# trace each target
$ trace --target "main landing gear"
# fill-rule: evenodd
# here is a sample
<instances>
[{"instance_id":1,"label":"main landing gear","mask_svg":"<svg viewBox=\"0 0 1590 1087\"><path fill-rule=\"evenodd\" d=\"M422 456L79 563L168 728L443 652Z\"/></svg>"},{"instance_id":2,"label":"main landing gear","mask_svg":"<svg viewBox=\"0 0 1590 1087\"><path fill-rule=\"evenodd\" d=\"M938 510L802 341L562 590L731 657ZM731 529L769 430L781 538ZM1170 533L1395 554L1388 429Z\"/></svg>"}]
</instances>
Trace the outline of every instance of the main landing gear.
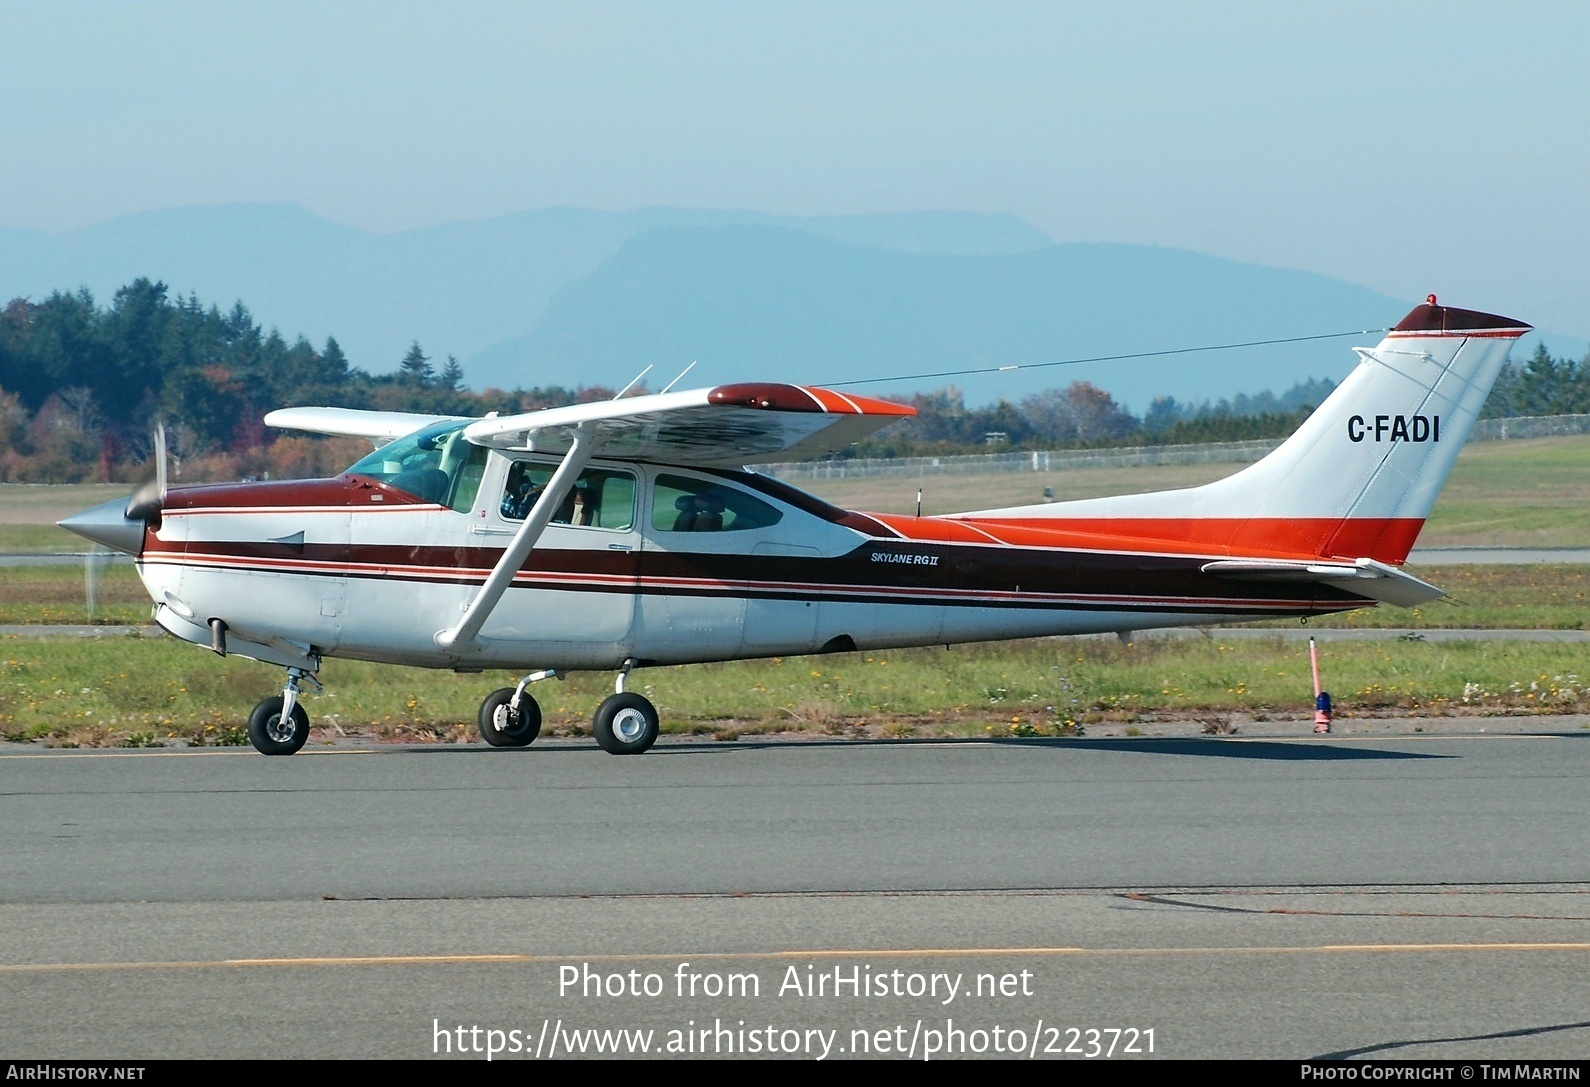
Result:
<instances>
[{"instance_id":1,"label":"main landing gear","mask_svg":"<svg viewBox=\"0 0 1590 1087\"><path fill-rule=\"evenodd\" d=\"M641 754L655 743L660 731L659 717L654 705L646 697L624 690L633 661L628 661L618 675L614 693L603 701L594 715L593 729L598 745L611 754ZM486 743L495 747L527 747L539 733L542 718L539 706L526 690L528 684L551 678L563 678L559 672L549 669L527 675L515 688L503 688L487 696L478 713L478 729Z\"/></svg>"},{"instance_id":2,"label":"main landing gear","mask_svg":"<svg viewBox=\"0 0 1590 1087\"><path fill-rule=\"evenodd\" d=\"M598 745L611 754L641 754L654 745L660 730L657 708L645 697L625 690L627 678L635 662L627 661L615 680L615 692L603 701L593 717L593 731ZM267 755L293 755L306 744L310 727L309 716L298 700L301 682L306 680L322 691L323 687L313 673L303 668L289 667L281 696L268 697L256 705L248 720L248 737L257 751ZM495 748L528 747L538 737L543 719L539 705L525 688L540 680L564 677L556 670L548 669L525 676L516 687L505 687L487 695L478 712L477 727L484 741Z\"/></svg>"}]
</instances>

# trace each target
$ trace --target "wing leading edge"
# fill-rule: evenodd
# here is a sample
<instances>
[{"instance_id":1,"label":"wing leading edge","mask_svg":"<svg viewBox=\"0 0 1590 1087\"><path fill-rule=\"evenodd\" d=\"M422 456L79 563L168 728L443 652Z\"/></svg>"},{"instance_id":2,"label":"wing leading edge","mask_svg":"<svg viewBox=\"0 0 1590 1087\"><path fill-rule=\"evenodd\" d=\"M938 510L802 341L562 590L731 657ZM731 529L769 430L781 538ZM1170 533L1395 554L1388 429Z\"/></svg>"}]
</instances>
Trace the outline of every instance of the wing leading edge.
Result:
<instances>
[{"instance_id":1,"label":"wing leading edge","mask_svg":"<svg viewBox=\"0 0 1590 1087\"><path fill-rule=\"evenodd\" d=\"M769 383L744 383L673 393L656 394L478 420L463 431L472 443L507 450L566 453L576 427L594 431L601 456L715 467L815 458L839 450L916 411L908 406L868 397L845 395L821 388Z\"/></svg>"},{"instance_id":2,"label":"wing leading edge","mask_svg":"<svg viewBox=\"0 0 1590 1087\"><path fill-rule=\"evenodd\" d=\"M602 456L714 467L733 467L753 463L814 458L835 452L902 418L916 415L909 406L869 397L846 395L822 388L770 383L748 383L574 405L508 416L491 416L470 422L463 434L472 443L492 448L562 454L569 450L576 427L592 431ZM299 407L274 410L263 418L267 426L327 435L367 438L379 444L406 435L429 425L462 417L324 407Z\"/></svg>"},{"instance_id":3,"label":"wing leading edge","mask_svg":"<svg viewBox=\"0 0 1590 1087\"><path fill-rule=\"evenodd\" d=\"M274 410L265 415L263 421L267 426L329 436L367 438L379 445L407 435L432 424L455 419L462 422L464 417L328 407L294 407Z\"/></svg>"}]
</instances>

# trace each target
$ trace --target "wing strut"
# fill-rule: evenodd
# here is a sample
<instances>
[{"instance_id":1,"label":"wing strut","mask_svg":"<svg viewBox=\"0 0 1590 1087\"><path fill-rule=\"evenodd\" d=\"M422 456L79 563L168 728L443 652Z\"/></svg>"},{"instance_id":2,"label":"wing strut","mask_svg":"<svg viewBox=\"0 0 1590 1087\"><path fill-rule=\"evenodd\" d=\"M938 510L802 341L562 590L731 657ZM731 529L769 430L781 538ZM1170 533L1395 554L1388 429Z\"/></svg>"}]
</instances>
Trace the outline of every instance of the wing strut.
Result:
<instances>
[{"instance_id":1,"label":"wing strut","mask_svg":"<svg viewBox=\"0 0 1590 1087\"><path fill-rule=\"evenodd\" d=\"M434 640L443 650L468 648L474 643L482 626L529 555L555 512L561 505L594 452L596 444L595 429L586 423L573 428L571 446L514 537L455 627L437 633Z\"/></svg>"}]
</instances>

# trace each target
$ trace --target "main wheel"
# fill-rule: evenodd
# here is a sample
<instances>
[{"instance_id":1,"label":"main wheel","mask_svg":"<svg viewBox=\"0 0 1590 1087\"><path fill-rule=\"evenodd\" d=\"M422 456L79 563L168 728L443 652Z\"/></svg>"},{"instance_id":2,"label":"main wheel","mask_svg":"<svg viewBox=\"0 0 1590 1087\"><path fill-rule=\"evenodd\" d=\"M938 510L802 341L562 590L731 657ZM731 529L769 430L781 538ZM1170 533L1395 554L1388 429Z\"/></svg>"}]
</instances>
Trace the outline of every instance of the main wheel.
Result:
<instances>
[{"instance_id":1,"label":"main wheel","mask_svg":"<svg viewBox=\"0 0 1590 1087\"><path fill-rule=\"evenodd\" d=\"M640 754L653 745L659 734L659 717L653 704L642 696L632 693L622 693L610 696L601 704L594 717L594 734L599 745L606 751L613 754Z\"/></svg>"},{"instance_id":2,"label":"main wheel","mask_svg":"<svg viewBox=\"0 0 1590 1087\"><path fill-rule=\"evenodd\" d=\"M263 700L256 705L249 718L248 733L250 741L256 750L266 755L292 755L301 749L307 741L310 725L307 713L301 704L295 703L292 712L285 720L282 715L283 697L275 696Z\"/></svg>"},{"instance_id":3,"label":"main wheel","mask_svg":"<svg viewBox=\"0 0 1590 1087\"><path fill-rule=\"evenodd\" d=\"M487 744L496 747L526 747L538 737L542 721L541 711L537 702L527 693L521 697L519 708L516 712L511 705L516 688L503 688L492 693L484 700L478 714L477 724L480 734Z\"/></svg>"}]
</instances>

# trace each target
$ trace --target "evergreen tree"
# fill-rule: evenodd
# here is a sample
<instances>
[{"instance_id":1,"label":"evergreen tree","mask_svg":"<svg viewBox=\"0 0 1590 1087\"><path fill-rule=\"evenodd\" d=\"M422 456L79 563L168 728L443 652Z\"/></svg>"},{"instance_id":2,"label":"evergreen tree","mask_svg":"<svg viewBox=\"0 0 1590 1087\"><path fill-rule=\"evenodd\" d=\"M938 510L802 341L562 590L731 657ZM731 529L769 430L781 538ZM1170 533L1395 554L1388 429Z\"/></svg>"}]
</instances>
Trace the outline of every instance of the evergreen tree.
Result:
<instances>
[{"instance_id":1,"label":"evergreen tree","mask_svg":"<svg viewBox=\"0 0 1590 1087\"><path fill-rule=\"evenodd\" d=\"M451 392L456 392L462 390L463 371L456 357L449 353L447 363L437 381L437 388Z\"/></svg>"},{"instance_id":2,"label":"evergreen tree","mask_svg":"<svg viewBox=\"0 0 1590 1087\"><path fill-rule=\"evenodd\" d=\"M328 337L325 347L321 354L322 362L322 369L328 384L339 385L349 378L349 365L345 355L334 337Z\"/></svg>"},{"instance_id":3,"label":"evergreen tree","mask_svg":"<svg viewBox=\"0 0 1590 1087\"><path fill-rule=\"evenodd\" d=\"M412 387L423 389L431 387L433 379L433 371L428 357L423 352L417 341L413 341L409 350L401 361L398 376L398 383Z\"/></svg>"}]
</instances>

